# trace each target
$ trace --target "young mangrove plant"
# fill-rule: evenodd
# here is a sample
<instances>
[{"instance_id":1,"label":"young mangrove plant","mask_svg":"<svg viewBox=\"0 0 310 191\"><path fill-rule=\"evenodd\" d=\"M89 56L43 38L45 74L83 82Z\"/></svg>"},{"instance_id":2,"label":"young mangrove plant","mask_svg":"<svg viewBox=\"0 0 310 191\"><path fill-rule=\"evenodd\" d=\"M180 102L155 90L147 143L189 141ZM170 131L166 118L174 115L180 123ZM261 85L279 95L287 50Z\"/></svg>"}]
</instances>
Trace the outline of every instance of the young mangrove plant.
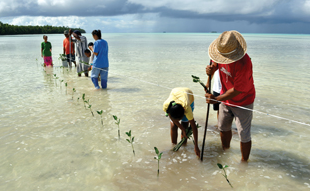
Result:
<instances>
[{"instance_id":1,"label":"young mangrove plant","mask_svg":"<svg viewBox=\"0 0 310 191\"><path fill-rule=\"evenodd\" d=\"M83 93L82 98L84 106L85 110L86 109L85 102L85 93Z\"/></svg>"},{"instance_id":2,"label":"young mangrove plant","mask_svg":"<svg viewBox=\"0 0 310 191\"><path fill-rule=\"evenodd\" d=\"M73 101L73 96L76 91L75 88L73 88L72 93L72 99Z\"/></svg>"},{"instance_id":3,"label":"young mangrove plant","mask_svg":"<svg viewBox=\"0 0 310 191\"><path fill-rule=\"evenodd\" d=\"M120 118L116 117L118 116L113 115L114 121L115 119L115 124L118 125L118 136L120 140L120 131L119 126L120 122Z\"/></svg>"},{"instance_id":4,"label":"young mangrove plant","mask_svg":"<svg viewBox=\"0 0 310 191\"><path fill-rule=\"evenodd\" d=\"M66 92L67 95L67 82L65 82Z\"/></svg>"},{"instance_id":5,"label":"young mangrove plant","mask_svg":"<svg viewBox=\"0 0 310 191\"><path fill-rule=\"evenodd\" d=\"M60 80L60 89L61 87L61 83L65 80Z\"/></svg>"},{"instance_id":6,"label":"young mangrove plant","mask_svg":"<svg viewBox=\"0 0 310 191\"><path fill-rule=\"evenodd\" d=\"M94 118L94 115L92 109L91 110L92 105L89 104L88 107L89 108L92 115Z\"/></svg>"},{"instance_id":7,"label":"young mangrove plant","mask_svg":"<svg viewBox=\"0 0 310 191\"><path fill-rule=\"evenodd\" d=\"M222 169L224 173L225 174L221 173L224 177L228 183L231 187L232 189L233 187L227 177L227 175L225 169L226 168L229 166L225 165L223 166L222 164L218 163L217 162L217 166L221 169Z\"/></svg>"},{"instance_id":8,"label":"young mangrove plant","mask_svg":"<svg viewBox=\"0 0 310 191\"><path fill-rule=\"evenodd\" d=\"M133 151L134 157L135 155L135 153L133 145L134 139L134 137L131 137L131 129L128 133L127 131L126 133L129 138L130 139L126 139L130 144L131 142L131 144Z\"/></svg>"},{"instance_id":9,"label":"young mangrove plant","mask_svg":"<svg viewBox=\"0 0 310 191\"><path fill-rule=\"evenodd\" d=\"M157 173L158 171L157 176L159 176L159 162L163 153L164 152L159 153L159 149L158 151L157 147L154 147L156 153L157 155L157 159L155 156L154 159L158 160L158 170Z\"/></svg>"},{"instance_id":10,"label":"young mangrove plant","mask_svg":"<svg viewBox=\"0 0 310 191\"><path fill-rule=\"evenodd\" d=\"M182 139L172 150L176 152L177 151L178 151L183 144L186 139L186 137L183 137ZM192 139L194 144L195 144L194 140L192 136L193 133L191 125L188 129L187 127L186 134L189 139ZM196 125L197 129L201 127L197 122Z\"/></svg>"},{"instance_id":11,"label":"young mangrove plant","mask_svg":"<svg viewBox=\"0 0 310 191\"><path fill-rule=\"evenodd\" d=\"M199 77L192 75L193 81L193 82L198 83L199 83L203 86L206 91L207 89L207 88L203 82L201 81Z\"/></svg>"},{"instance_id":12,"label":"young mangrove plant","mask_svg":"<svg viewBox=\"0 0 310 191\"><path fill-rule=\"evenodd\" d=\"M59 77L58 78L56 74L53 74L55 80L55 84L57 87L57 82L56 81Z\"/></svg>"},{"instance_id":13,"label":"young mangrove plant","mask_svg":"<svg viewBox=\"0 0 310 191\"><path fill-rule=\"evenodd\" d=\"M97 110L97 113L100 115L101 119L101 123L103 127L103 119L102 118L103 110Z\"/></svg>"},{"instance_id":14,"label":"young mangrove plant","mask_svg":"<svg viewBox=\"0 0 310 191\"><path fill-rule=\"evenodd\" d=\"M93 116L94 117L93 111L92 111L91 107L92 105L91 106L89 102L90 100L89 99L86 101L84 96L84 103L87 103L88 105L89 110L90 108L91 113Z\"/></svg>"}]
</instances>

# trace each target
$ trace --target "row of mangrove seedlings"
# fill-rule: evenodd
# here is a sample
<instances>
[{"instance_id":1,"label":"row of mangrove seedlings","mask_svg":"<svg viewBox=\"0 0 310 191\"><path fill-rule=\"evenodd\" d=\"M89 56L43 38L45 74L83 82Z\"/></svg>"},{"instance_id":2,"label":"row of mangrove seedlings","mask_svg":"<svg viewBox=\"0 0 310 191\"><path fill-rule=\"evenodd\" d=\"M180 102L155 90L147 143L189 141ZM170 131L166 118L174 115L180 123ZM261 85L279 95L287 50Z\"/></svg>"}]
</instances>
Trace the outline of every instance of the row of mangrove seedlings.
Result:
<instances>
[{"instance_id":1,"label":"row of mangrove seedlings","mask_svg":"<svg viewBox=\"0 0 310 191\"><path fill-rule=\"evenodd\" d=\"M89 109L90 112L93 117L95 117L94 113L92 109L92 105L90 103L90 99L86 99L85 97L86 97L85 93L82 94L82 98L83 104L85 109ZM127 135L126 141L131 144L131 145L134 157L135 156L135 152L133 142L134 144L134 136L132 136L132 132L130 129L129 131L124 133ZM227 175L225 169L229 166L218 163L217 164L218 168L222 170L223 170L224 174L222 174L223 176L231 187L232 189L233 187L227 177ZM55 85L57 88L57 80L59 80L59 85L61 89L61 83L62 85L63 81L66 89L66 94L68 94L67 90L68 84L68 83L63 80L60 79L57 75L58 74L53 74L53 77L55 81ZM157 156L153 158L158 161L157 177L159 177L159 163L162 156L163 152L159 152L158 148L154 147L155 152ZM120 118L115 115L112 115L115 124L117 125L118 129L118 138L120 141ZM178 151L183 144L186 139L185 136L172 150L176 152L177 151ZM186 133L188 138L192 140L194 143L194 139L192 138L192 134L193 132L191 126L187 129ZM103 127L104 123L103 125L103 119L102 114L103 116L103 110L98 110L96 111L100 118L100 122ZM205 88L204 83L200 81L199 77L193 76L193 82L200 83ZM72 87L72 92L71 99L74 100L74 94L76 93L76 89ZM197 128L201 127L197 122L196 124ZM47 74L45 70L46 75L51 77L51 74ZM78 96L77 101L81 100ZM61 66L60 68L63 68L63 72L65 68ZM68 73L68 68L67 71Z\"/></svg>"}]
</instances>

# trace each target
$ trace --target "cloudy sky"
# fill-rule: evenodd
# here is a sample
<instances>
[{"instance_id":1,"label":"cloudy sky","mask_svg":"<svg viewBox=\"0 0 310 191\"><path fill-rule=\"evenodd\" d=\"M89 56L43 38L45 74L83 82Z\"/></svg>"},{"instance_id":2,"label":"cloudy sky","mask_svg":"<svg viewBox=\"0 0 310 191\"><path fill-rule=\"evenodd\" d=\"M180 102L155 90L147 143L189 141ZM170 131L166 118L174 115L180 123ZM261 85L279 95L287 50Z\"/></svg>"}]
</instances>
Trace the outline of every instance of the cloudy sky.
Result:
<instances>
[{"instance_id":1,"label":"cloudy sky","mask_svg":"<svg viewBox=\"0 0 310 191\"><path fill-rule=\"evenodd\" d=\"M88 33L95 29L100 29L104 32L204 32L216 31L221 32L227 30L237 30L243 33L310 33L310 0L87 0L0 0L0 22L18 25L45 25L79 27L84 28Z\"/></svg>"}]
</instances>

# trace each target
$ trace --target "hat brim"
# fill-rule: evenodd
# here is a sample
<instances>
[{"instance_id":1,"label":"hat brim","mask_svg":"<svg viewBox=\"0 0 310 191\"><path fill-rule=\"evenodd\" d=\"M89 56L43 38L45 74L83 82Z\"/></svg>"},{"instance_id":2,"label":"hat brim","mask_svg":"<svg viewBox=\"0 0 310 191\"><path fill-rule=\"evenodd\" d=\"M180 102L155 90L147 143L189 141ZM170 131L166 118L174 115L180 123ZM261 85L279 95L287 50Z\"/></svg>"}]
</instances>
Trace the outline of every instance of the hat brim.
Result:
<instances>
[{"instance_id":1,"label":"hat brim","mask_svg":"<svg viewBox=\"0 0 310 191\"><path fill-rule=\"evenodd\" d=\"M220 39L219 37L213 41L210 45L208 49L208 53L211 60L217 63L224 64L229 64L237 61L241 59L246 53L247 49L247 45L245 40L240 33L236 31L232 31L234 34L238 42L238 46L235 50L235 51L229 54L225 54L225 55L220 53L217 48L217 45Z\"/></svg>"}]
</instances>

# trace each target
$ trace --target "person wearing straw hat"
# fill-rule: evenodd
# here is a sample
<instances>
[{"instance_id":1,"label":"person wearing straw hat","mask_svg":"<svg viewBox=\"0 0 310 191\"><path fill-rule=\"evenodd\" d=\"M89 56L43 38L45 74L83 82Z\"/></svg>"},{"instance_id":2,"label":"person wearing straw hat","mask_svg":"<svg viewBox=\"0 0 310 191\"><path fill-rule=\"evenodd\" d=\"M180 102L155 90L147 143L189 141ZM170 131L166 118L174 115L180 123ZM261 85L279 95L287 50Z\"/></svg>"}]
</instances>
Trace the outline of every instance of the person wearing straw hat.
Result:
<instances>
[{"instance_id":1,"label":"person wearing straw hat","mask_svg":"<svg viewBox=\"0 0 310 191\"><path fill-rule=\"evenodd\" d=\"M253 115L253 104L255 97L255 90L253 77L252 64L251 60L247 53L247 45L245 40L239 32L235 31L225 31L216 39L211 43L208 50L209 56L212 61L212 65L206 67L206 73L212 76L214 72L218 69L219 71L222 87L220 95L215 97L214 95L207 93L205 95L207 104L208 103L214 104L220 102L218 126L219 129L223 150L229 149L232 136L231 126L234 118L240 139L240 147L242 156L241 161L248 161L251 149L251 123Z\"/></svg>"}]
</instances>

